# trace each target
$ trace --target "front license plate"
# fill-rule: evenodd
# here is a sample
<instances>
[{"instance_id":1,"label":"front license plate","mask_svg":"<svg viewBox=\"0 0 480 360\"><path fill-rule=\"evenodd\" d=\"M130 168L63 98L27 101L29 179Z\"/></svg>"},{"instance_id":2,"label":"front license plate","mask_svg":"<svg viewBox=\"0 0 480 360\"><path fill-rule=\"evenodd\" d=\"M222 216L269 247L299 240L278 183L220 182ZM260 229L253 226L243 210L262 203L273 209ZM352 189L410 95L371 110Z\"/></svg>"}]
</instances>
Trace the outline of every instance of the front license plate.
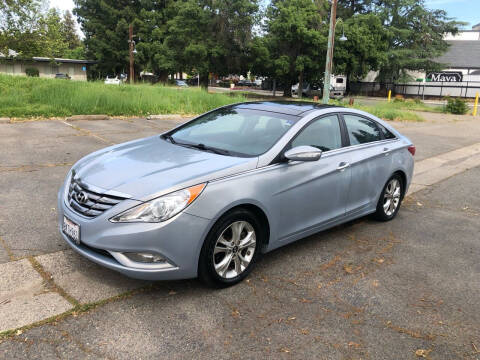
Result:
<instances>
[{"instance_id":1,"label":"front license plate","mask_svg":"<svg viewBox=\"0 0 480 360\"><path fill-rule=\"evenodd\" d=\"M63 220L63 224L62 228L63 232L77 244L79 245L80 243L80 226L76 224L75 223L64 216Z\"/></svg>"}]
</instances>

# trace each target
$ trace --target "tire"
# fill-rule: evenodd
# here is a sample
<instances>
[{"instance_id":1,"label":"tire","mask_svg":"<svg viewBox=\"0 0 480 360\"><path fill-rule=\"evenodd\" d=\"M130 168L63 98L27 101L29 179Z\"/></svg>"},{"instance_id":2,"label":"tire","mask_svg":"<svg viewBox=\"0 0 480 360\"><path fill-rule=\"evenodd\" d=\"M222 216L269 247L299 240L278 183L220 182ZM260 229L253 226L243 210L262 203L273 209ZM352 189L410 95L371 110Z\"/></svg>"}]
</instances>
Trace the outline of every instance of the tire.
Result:
<instances>
[{"instance_id":1,"label":"tire","mask_svg":"<svg viewBox=\"0 0 480 360\"><path fill-rule=\"evenodd\" d=\"M202 248L199 260L198 275L201 281L211 287L222 288L234 285L242 281L252 270L256 262L260 256L262 245L264 242L265 234L259 221L253 213L245 209L238 208L222 216L214 225L207 236Z\"/></svg>"},{"instance_id":2,"label":"tire","mask_svg":"<svg viewBox=\"0 0 480 360\"><path fill-rule=\"evenodd\" d=\"M404 186L402 177L398 174L394 174L387 182L384 187L381 193L374 216L377 220L382 221L389 221L395 218L401 206L402 201L404 196Z\"/></svg>"}]
</instances>

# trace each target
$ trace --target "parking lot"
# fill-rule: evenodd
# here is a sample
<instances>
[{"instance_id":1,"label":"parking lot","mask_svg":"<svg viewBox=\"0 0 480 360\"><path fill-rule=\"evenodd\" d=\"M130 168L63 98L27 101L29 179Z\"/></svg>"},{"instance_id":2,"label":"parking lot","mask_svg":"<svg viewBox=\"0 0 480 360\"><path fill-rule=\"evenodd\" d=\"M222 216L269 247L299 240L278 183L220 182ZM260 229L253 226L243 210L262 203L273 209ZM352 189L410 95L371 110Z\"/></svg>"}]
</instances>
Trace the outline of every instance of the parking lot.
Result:
<instances>
[{"instance_id":1,"label":"parking lot","mask_svg":"<svg viewBox=\"0 0 480 360\"><path fill-rule=\"evenodd\" d=\"M480 241L480 196L478 190L480 171L480 120L471 117L437 116L423 123L398 123L393 125L416 143L418 164L414 184L397 218L387 224L364 218L310 237L265 255L248 279L239 285L223 290L209 290L196 280L169 282L145 282L129 279L94 264L71 252L58 233L56 206L57 192L69 168L84 155L109 145L159 133L187 120L179 117L161 119L51 120L0 124L0 331L5 331L0 339L0 358L139 358L198 359L217 358L412 359L421 357L435 359L480 359Z\"/></svg>"}]
</instances>

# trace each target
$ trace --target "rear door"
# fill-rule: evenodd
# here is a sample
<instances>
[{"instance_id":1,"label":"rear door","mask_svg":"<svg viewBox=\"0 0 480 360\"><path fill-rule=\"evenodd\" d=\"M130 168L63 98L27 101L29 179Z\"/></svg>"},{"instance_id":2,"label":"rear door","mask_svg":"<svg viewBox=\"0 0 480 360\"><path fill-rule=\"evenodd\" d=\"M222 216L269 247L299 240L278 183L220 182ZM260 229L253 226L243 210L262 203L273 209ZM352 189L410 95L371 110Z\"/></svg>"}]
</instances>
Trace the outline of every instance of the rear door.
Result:
<instances>
[{"instance_id":1,"label":"rear door","mask_svg":"<svg viewBox=\"0 0 480 360\"><path fill-rule=\"evenodd\" d=\"M351 182L347 200L346 211L347 215L375 208L380 192L391 174L392 164L391 150L378 124L373 120L357 114L345 114L342 115L344 122L350 149Z\"/></svg>"}]
</instances>

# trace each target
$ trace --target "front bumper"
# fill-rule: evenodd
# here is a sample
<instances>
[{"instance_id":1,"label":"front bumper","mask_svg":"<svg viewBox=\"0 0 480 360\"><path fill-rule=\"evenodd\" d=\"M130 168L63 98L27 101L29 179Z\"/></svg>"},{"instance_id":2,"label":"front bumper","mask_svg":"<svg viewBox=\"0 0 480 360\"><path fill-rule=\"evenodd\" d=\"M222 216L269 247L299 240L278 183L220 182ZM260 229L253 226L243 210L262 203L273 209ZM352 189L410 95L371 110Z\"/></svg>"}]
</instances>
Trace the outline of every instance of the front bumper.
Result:
<instances>
[{"instance_id":1,"label":"front bumper","mask_svg":"<svg viewBox=\"0 0 480 360\"><path fill-rule=\"evenodd\" d=\"M59 231L65 241L78 253L96 263L133 278L148 280L169 280L193 278L197 276L198 260L202 245L210 225L210 220L182 212L170 220L160 223L111 223L108 219L117 214L140 203L135 200L125 200L97 217L92 219L86 218L71 210L64 202L64 191L63 186L58 195L58 201ZM111 253L122 253L125 252L141 252L156 253L167 259L170 266L162 268L139 268L126 266L120 263ZM62 226L64 215L80 226L80 237L81 241L79 245L74 242L63 233Z\"/></svg>"}]
</instances>

